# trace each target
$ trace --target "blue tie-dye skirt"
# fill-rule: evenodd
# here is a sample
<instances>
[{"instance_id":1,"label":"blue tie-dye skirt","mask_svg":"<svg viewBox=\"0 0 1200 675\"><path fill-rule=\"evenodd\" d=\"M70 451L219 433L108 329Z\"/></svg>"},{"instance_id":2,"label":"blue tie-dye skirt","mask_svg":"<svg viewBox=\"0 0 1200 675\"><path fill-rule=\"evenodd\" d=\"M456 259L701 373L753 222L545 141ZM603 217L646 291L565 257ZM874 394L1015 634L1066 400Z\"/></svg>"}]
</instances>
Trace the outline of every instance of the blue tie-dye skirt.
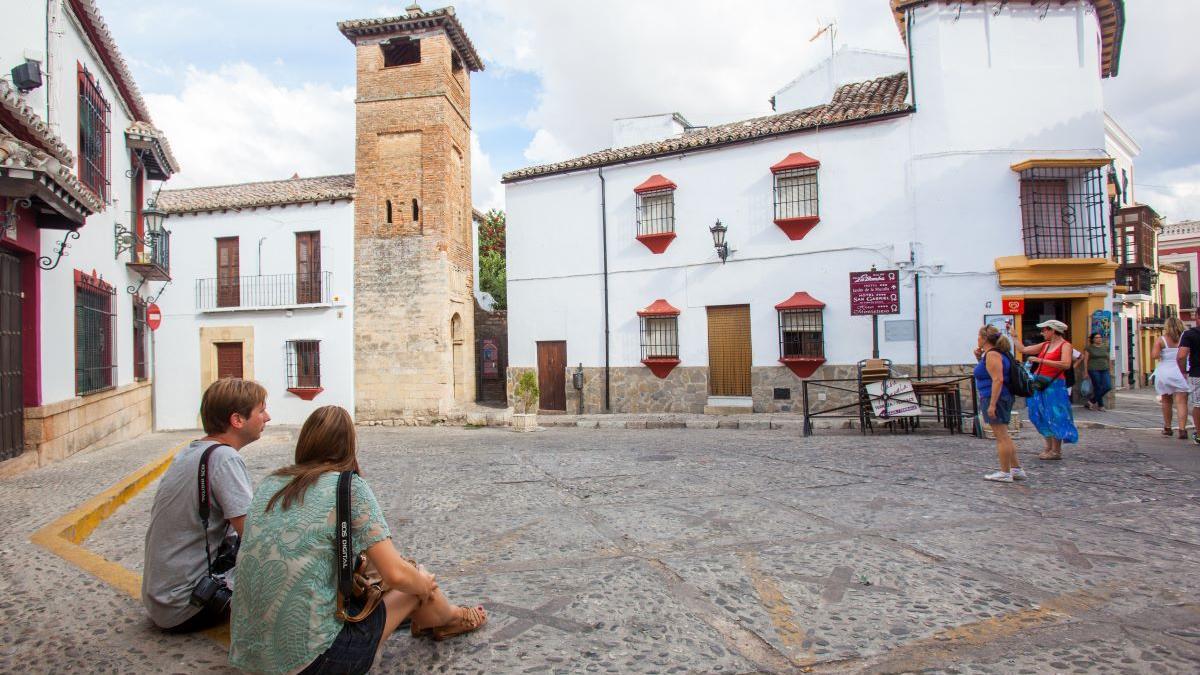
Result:
<instances>
[{"instance_id":1,"label":"blue tie-dye skirt","mask_svg":"<svg viewBox=\"0 0 1200 675\"><path fill-rule=\"evenodd\" d=\"M1072 409L1064 379L1055 377L1047 388L1036 392L1026 400L1029 418L1040 434L1045 437L1059 439L1066 443L1076 443L1078 439L1078 432L1074 424Z\"/></svg>"}]
</instances>

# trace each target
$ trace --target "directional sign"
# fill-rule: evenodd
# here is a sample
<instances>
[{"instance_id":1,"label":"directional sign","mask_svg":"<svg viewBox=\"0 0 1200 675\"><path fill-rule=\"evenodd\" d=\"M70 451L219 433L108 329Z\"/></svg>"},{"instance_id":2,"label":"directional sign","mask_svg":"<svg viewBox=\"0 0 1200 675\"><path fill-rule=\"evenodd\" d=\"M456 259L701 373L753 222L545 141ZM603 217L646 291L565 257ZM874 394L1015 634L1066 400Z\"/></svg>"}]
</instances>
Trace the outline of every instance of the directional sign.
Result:
<instances>
[{"instance_id":1,"label":"directional sign","mask_svg":"<svg viewBox=\"0 0 1200 675\"><path fill-rule=\"evenodd\" d=\"M149 328L153 331L158 329L161 324L162 318L161 309L154 303L152 303L147 306L146 313L146 322Z\"/></svg>"},{"instance_id":2,"label":"directional sign","mask_svg":"<svg viewBox=\"0 0 1200 675\"><path fill-rule=\"evenodd\" d=\"M851 315L865 315L900 314L899 299L898 270L879 270L864 272L850 273L850 293Z\"/></svg>"}]
</instances>

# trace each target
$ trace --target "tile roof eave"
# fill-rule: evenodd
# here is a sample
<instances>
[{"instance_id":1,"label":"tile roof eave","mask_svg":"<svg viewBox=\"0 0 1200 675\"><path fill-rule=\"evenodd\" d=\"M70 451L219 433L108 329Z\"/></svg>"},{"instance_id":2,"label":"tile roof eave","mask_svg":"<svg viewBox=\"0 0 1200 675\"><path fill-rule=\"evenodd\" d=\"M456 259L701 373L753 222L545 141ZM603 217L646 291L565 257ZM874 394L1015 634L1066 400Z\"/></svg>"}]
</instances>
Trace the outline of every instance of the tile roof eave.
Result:
<instances>
[{"instance_id":1,"label":"tile roof eave","mask_svg":"<svg viewBox=\"0 0 1200 675\"><path fill-rule=\"evenodd\" d=\"M484 71L484 64L451 7L445 7L436 10L400 16L368 19L348 20L338 22L338 29L350 42L356 42L356 38L365 37L392 30L399 30L410 26L418 28L443 25L453 44L457 48L469 69L473 71Z\"/></svg>"},{"instance_id":2,"label":"tile roof eave","mask_svg":"<svg viewBox=\"0 0 1200 675\"><path fill-rule=\"evenodd\" d=\"M169 215L182 215L248 209L352 200L355 194L353 173L308 178L276 180L178 189L161 191L156 201L159 208Z\"/></svg>"},{"instance_id":3,"label":"tile roof eave","mask_svg":"<svg viewBox=\"0 0 1200 675\"><path fill-rule=\"evenodd\" d=\"M884 111L870 115L846 120L760 134L743 138L736 138L714 143L649 153L625 157L620 157L592 162L582 162L577 165L551 169L532 173L541 167L533 167L503 174L501 184L510 184L544 177L608 167L666 157L718 149L725 147L825 129L877 122L914 113L915 109L909 104L900 109ZM531 173L520 173L523 171L531 171Z\"/></svg>"}]
</instances>

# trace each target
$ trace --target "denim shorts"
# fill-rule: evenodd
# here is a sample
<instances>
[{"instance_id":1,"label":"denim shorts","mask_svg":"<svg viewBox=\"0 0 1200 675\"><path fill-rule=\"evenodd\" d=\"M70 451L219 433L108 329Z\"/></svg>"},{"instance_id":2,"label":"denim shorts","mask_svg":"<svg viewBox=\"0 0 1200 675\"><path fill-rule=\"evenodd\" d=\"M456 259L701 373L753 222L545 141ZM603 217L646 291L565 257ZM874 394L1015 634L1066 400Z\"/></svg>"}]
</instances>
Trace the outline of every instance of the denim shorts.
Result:
<instances>
[{"instance_id":1,"label":"denim shorts","mask_svg":"<svg viewBox=\"0 0 1200 675\"><path fill-rule=\"evenodd\" d=\"M1009 424L1011 417L1011 413L1014 401L1013 396L1002 394L996 402L996 414L995 418L991 418L988 414L988 410L990 402L990 396L987 398L979 397L979 409L984 422L989 425L996 424Z\"/></svg>"},{"instance_id":2,"label":"denim shorts","mask_svg":"<svg viewBox=\"0 0 1200 675\"><path fill-rule=\"evenodd\" d=\"M386 605L381 601L368 617L357 623L345 622L337 637L327 650L301 671L301 675L334 674L355 674L366 673L371 669L386 623ZM357 613L363 606L355 601L350 601L347 607L348 613Z\"/></svg>"}]
</instances>

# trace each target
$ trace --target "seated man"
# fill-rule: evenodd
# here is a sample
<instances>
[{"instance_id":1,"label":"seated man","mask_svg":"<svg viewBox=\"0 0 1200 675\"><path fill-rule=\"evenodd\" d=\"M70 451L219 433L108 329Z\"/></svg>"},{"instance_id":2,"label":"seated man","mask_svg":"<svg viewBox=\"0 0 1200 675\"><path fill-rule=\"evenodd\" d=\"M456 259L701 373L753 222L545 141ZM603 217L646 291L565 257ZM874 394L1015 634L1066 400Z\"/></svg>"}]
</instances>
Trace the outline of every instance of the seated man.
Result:
<instances>
[{"instance_id":1,"label":"seated man","mask_svg":"<svg viewBox=\"0 0 1200 675\"><path fill-rule=\"evenodd\" d=\"M225 622L229 614L228 576L236 554L236 547L253 494L251 479L238 450L258 439L270 418L265 409L266 389L254 381L226 377L210 385L202 397L200 414L206 435L180 451L161 479L152 508L150 525L146 536L142 589L142 599L153 622L171 632L192 632ZM201 459L208 448L207 481L210 507L205 530L200 513L199 469Z\"/></svg>"}]
</instances>

